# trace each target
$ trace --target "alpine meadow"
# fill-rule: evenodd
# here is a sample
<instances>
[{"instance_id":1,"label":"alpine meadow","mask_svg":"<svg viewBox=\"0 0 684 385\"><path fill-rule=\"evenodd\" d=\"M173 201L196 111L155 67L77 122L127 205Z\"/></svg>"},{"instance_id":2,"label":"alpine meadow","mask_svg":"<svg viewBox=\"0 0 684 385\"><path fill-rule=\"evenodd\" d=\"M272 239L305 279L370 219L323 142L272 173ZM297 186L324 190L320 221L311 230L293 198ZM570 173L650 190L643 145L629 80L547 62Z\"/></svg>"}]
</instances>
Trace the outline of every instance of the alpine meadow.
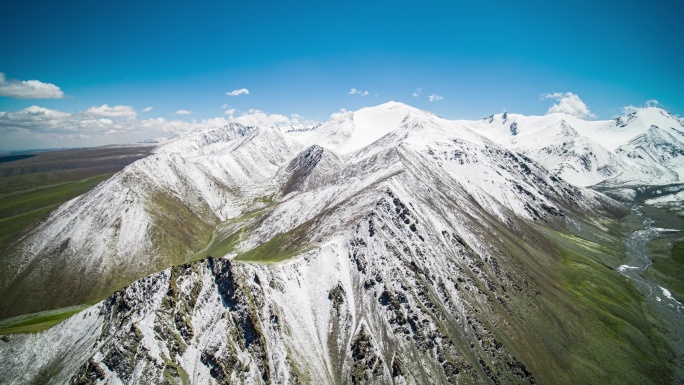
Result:
<instances>
[{"instance_id":1,"label":"alpine meadow","mask_svg":"<svg viewBox=\"0 0 684 385\"><path fill-rule=\"evenodd\" d=\"M0 97L0 384L331 384L684 384L684 118L684 56L680 50L684 6L674 3L580 2L571 4L426 2L252 2L210 1L191 4L128 1L97 4L37 1L1 4Z\"/></svg>"}]
</instances>

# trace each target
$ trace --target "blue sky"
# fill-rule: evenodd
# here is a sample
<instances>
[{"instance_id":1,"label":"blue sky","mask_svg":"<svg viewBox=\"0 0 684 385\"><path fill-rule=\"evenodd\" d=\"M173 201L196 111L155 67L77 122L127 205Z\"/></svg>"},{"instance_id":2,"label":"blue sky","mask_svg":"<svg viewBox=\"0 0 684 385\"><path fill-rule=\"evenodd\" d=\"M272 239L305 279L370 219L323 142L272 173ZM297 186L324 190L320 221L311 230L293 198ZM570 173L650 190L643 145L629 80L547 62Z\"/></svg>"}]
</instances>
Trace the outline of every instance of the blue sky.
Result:
<instances>
[{"instance_id":1,"label":"blue sky","mask_svg":"<svg viewBox=\"0 0 684 385\"><path fill-rule=\"evenodd\" d=\"M2 3L0 70L4 75L0 87L0 149L4 151L30 148L90 145L132 141L190 129L196 125L241 118L306 122L327 120L331 113L396 100L423 108L447 118L474 119L504 110L526 114L544 114L555 101L540 96L557 92L577 94L597 119L618 116L626 105L642 105L653 98L674 114L684 114L684 55L681 48L684 29L679 19L684 8L681 2L578 1L562 3L527 1L523 5L508 1L468 2L403 1L343 2L307 1L205 1L193 2L16 1ZM55 86L63 93L33 83L37 91L18 97L16 93L28 79ZM226 92L247 88L250 93L230 97ZM192 113L183 115L175 113L184 110Z\"/></svg>"}]
</instances>

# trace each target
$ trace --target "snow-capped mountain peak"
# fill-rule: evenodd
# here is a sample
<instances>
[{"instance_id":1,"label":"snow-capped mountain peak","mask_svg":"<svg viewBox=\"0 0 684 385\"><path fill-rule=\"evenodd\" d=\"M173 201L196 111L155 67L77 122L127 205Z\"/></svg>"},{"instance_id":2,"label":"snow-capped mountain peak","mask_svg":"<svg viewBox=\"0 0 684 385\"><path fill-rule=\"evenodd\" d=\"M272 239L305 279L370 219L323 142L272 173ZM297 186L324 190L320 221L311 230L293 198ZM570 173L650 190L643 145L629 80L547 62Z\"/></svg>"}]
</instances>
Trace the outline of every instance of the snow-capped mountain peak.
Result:
<instances>
[{"instance_id":1,"label":"snow-capped mountain peak","mask_svg":"<svg viewBox=\"0 0 684 385\"><path fill-rule=\"evenodd\" d=\"M309 144L319 144L341 154L347 154L361 149L399 128L408 119L414 117L427 117L433 114L398 102L391 101L377 106L363 108L357 111L339 114L331 120L313 130L314 134L309 139Z\"/></svg>"},{"instance_id":2,"label":"snow-capped mountain peak","mask_svg":"<svg viewBox=\"0 0 684 385\"><path fill-rule=\"evenodd\" d=\"M458 121L462 124L506 147L525 154L541 163L546 167L573 184L585 186L601 183L610 185L621 184L665 184L678 181L681 157L675 149L667 150L673 159L662 165L663 154L654 154L638 158L633 151L626 149L629 144L651 131L654 125L663 132L647 135L654 141L656 136L670 135L660 143L669 143L677 149L680 142L684 141L684 127L680 119L660 107L636 108L626 115L610 120L585 120L568 114L556 113L540 116L527 116L509 113L492 115L479 121ZM651 146L651 152L660 152L655 147ZM625 154L632 153L631 157Z\"/></svg>"},{"instance_id":3,"label":"snow-capped mountain peak","mask_svg":"<svg viewBox=\"0 0 684 385\"><path fill-rule=\"evenodd\" d=\"M226 143L246 135L255 129L255 127L247 126L237 123L230 123L224 126L197 129L164 142L161 146L157 148L155 152L169 152L182 153L186 154L192 152L197 152L216 144Z\"/></svg>"},{"instance_id":4,"label":"snow-capped mountain peak","mask_svg":"<svg viewBox=\"0 0 684 385\"><path fill-rule=\"evenodd\" d=\"M189 133L161 146L156 154L132 164L90 192L68 202L30 232L5 256L0 291L0 315L8 316L106 299L42 334L0 340L0 377L27 383L42 381L47 372L52 383L344 383L347 378L353 383L572 383L572 372L562 363L549 374L550 357L580 337L581 354L604 354L583 349L587 339L598 335L605 346L630 346L631 340L602 335L590 327L602 321L592 307L571 309L576 293L557 283L569 258L557 248L573 239L567 224L601 222L623 208L599 193L569 184L586 185L619 177L634 178L633 169L651 178L671 178L683 158L684 147L672 129L656 124L640 129L645 120L638 113L633 120L596 122L558 113L535 118L508 112L478 121L451 121L401 103L393 102L340 114L310 131L235 125ZM620 130L639 132L616 148L600 141L601 135ZM589 259L582 267L598 274L618 274ZM561 327L540 324L546 318ZM582 251L592 242L581 240Z\"/></svg>"}]
</instances>

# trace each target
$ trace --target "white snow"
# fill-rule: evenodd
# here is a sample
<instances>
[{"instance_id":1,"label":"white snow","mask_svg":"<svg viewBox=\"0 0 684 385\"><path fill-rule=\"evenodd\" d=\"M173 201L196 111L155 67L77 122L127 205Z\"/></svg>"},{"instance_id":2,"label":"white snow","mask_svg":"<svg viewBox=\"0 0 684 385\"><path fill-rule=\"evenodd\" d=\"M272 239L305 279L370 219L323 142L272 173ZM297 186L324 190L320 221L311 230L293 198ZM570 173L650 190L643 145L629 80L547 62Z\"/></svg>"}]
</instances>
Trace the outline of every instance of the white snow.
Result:
<instances>
[{"instance_id":1,"label":"white snow","mask_svg":"<svg viewBox=\"0 0 684 385\"><path fill-rule=\"evenodd\" d=\"M496 115L477 121L457 121L462 124L509 148L526 154L571 183L580 186L587 186L614 179L613 184L665 184L679 181L679 172L684 166L684 156L670 154L675 153L659 143L666 142L677 148L684 147L684 128L680 120L660 108L650 107L637 110L629 115L611 120L595 121L585 120L563 113L556 113L543 116L527 116L509 113ZM510 126L516 124L515 136Z\"/></svg>"},{"instance_id":2,"label":"white snow","mask_svg":"<svg viewBox=\"0 0 684 385\"><path fill-rule=\"evenodd\" d=\"M617 269L618 271L623 272L629 270L638 270L642 268L633 266L625 265L620 265Z\"/></svg>"},{"instance_id":3,"label":"white snow","mask_svg":"<svg viewBox=\"0 0 684 385\"><path fill-rule=\"evenodd\" d=\"M375 330L369 314L378 300L360 295L360 267L352 266L349 241L354 230L368 234L369 218L385 221L367 245L364 261L385 275L402 274L401 260L419 260L419 256L400 248L389 254L390 232L417 245L422 238L404 222L395 225L390 218L382 218L384 206L400 200L425 237L436 237L447 243L446 236L458 236L470 245L480 259L500 252L483 240L495 231L497 220L514 232L518 218L554 220L554 211L579 210L590 213L597 205L597 194L556 179L557 175L580 187L608 180L623 182L638 180L653 183L671 179L674 172L666 165L679 165L684 161L676 156L665 165L655 162L661 143L674 143L684 137L668 124L682 123L658 109L645 109L616 121L586 121L563 113L534 117L503 113L481 121L450 121L400 103L392 102L339 115L310 131L285 132L276 128L258 128L235 125L195 132L167 141L154 155L136 162L90 192L62 206L25 239L17 276L34 262L53 252L55 244L65 244L64 256L70 268L87 266L89 274L104 276L128 267L142 272L155 250L149 240L156 224L149 202L158 196L175 199L200 220L214 226L266 205L258 200L267 197L275 203L237 245L238 251L248 251L280 234L303 228L310 233L312 248L287 261L276 264L241 264L242 281L261 280L265 303L259 310L261 319L268 319L273 311L282 319L282 332L264 327L273 368L287 367L286 355L311 366L314 383L333 371L329 345L348 346L351 334L363 324L369 334L381 336L386 330ZM209 378L208 366L197 364L204 349L215 342L218 350L236 347L224 334L232 327L209 270L200 270L202 287L190 320L197 333L180 360L193 380L206 383ZM35 367L55 359L67 349L83 348L82 357L92 356L97 336L105 322L100 316L101 303L45 333L64 333L65 346L52 346L30 335L16 345L30 346L35 341L44 352L36 353ZM154 327L165 289L150 298L137 298L143 308L132 320L143 335L141 342L155 362L171 355L164 342L157 339ZM313 143L324 147L326 152L313 172L315 181L299 184L297 193L281 194L281 188L294 173L288 170L291 161ZM455 251L439 248L439 242L424 242L426 258L419 262L439 276L449 268L445 261L438 257ZM334 326L329 291L338 285L344 290L344 317ZM0 359L11 360L13 367L22 367L34 350L25 350L19 358L0 350ZM248 351L237 351L237 360L245 364L254 359ZM329 341L332 327L340 327L339 341ZM447 288L446 296L456 299L465 294ZM453 312L467 313L461 301L456 301ZM191 282L179 282L178 287L185 292L191 291ZM618 192L634 198L636 190L625 188ZM254 365L249 365L250 378L259 378ZM158 275L160 286L169 275L168 270ZM619 272L641 268L622 264ZM80 338L74 330L79 328L90 332ZM107 380L117 383L115 373L107 372ZM684 190L666 198L683 199ZM288 374L274 369L286 383ZM664 296L672 300L670 292L661 287ZM630 154L643 155L637 161Z\"/></svg>"},{"instance_id":4,"label":"white snow","mask_svg":"<svg viewBox=\"0 0 684 385\"><path fill-rule=\"evenodd\" d=\"M664 296L669 299L671 300L675 299L672 296L671 292L667 289L661 286L660 287L660 288Z\"/></svg>"},{"instance_id":5,"label":"white snow","mask_svg":"<svg viewBox=\"0 0 684 385\"><path fill-rule=\"evenodd\" d=\"M307 145L317 144L332 150L340 154L348 154L362 149L368 146L401 127L411 116L427 116L431 114L398 102L388 102L379 106L363 108L355 112L347 112L336 117L311 131L307 138Z\"/></svg>"},{"instance_id":6,"label":"white snow","mask_svg":"<svg viewBox=\"0 0 684 385\"><path fill-rule=\"evenodd\" d=\"M684 191L680 191L676 193L664 195L656 198L652 198L645 201L646 204L653 205L670 204L684 201Z\"/></svg>"},{"instance_id":7,"label":"white snow","mask_svg":"<svg viewBox=\"0 0 684 385\"><path fill-rule=\"evenodd\" d=\"M626 188L622 188L620 189L615 189L611 190L611 195L614 195L625 200L633 200L636 198L637 192L633 189Z\"/></svg>"},{"instance_id":8,"label":"white snow","mask_svg":"<svg viewBox=\"0 0 684 385\"><path fill-rule=\"evenodd\" d=\"M339 152L344 154L358 150L374 142L399 127L401 123L411 111L403 104L390 102L382 106L388 108L365 108L353 113L353 120L355 129L353 134L345 144L338 149Z\"/></svg>"},{"instance_id":9,"label":"white snow","mask_svg":"<svg viewBox=\"0 0 684 385\"><path fill-rule=\"evenodd\" d=\"M682 230L676 229L659 228L655 228L656 231L661 232L679 232Z\"/></svg>"}]
</instances>

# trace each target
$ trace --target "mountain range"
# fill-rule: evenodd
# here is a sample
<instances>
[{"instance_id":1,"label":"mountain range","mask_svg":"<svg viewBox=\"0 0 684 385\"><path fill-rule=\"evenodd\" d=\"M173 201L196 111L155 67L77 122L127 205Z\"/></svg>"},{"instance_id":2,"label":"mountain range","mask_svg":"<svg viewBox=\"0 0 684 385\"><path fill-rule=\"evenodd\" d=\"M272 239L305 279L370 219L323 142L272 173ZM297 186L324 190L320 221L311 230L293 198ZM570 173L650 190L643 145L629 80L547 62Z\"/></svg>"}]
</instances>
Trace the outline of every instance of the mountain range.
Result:
<instances>
[{"instance_id":1,"label":"mountain range","mask_svg":"<svg viewBox=\"0 0 684 385\"><path fill-rule=\"evenodd\" d=\"M81 310L58 325L39 333L5 335L0 342L0 375L14 383L332 383L459 383L594 383L608 379L614 383L664 383L674 378L672 351L636 286L616 270L625 259L620 221L631 211L624 203L648 186L668 186L657 199L676 202L684 158L684 121L654 106L609 121L590 121L560 113L537 117L505 113L474 121L447 120L401 103L391 103L338 114L329 121L307 130L231 125L198 131L163 141L151 156L138 160L88 192L58 208L4 252L0 280L0 317L8 324L71 309Z\"/></svg>"}]
</instances>

